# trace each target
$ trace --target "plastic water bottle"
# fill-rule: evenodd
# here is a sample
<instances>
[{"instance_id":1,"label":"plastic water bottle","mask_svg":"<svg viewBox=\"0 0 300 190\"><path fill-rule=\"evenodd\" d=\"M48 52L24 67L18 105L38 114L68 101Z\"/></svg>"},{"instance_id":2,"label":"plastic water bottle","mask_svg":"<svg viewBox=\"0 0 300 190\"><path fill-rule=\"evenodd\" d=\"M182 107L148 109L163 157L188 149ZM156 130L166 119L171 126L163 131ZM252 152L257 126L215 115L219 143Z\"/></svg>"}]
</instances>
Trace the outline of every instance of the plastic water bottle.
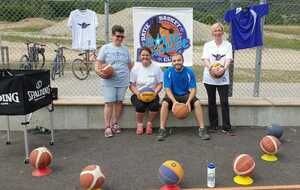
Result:
<instances>
[{"instance_id":1,"label":"plastic water bottle","mask_svg":"<svg viewBox=\"0 0 300 190\"><path fill-rule=\"evenodd\" d=\"M215 164L211 163L209 163L207 167L207 186L210 188L214 188L215 186Z\"/></svg>"}]
</instances>

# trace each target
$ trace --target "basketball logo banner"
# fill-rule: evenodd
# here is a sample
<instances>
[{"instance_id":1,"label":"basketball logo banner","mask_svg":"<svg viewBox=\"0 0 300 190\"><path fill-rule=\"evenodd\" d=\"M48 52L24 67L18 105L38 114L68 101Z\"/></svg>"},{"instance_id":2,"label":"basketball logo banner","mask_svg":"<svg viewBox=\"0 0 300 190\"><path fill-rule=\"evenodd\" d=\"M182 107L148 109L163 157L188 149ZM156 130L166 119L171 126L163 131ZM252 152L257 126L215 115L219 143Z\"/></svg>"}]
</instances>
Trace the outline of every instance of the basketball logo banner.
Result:
<instances>
[{"instance_id":1,"label":"basketball logo banner","mask_svg":"<svg viewBox=\"0 0 300 190\"><path fill-rule=\"evenodd\" d=\"M139 62L140 55L140 51L142 47L149 47L152 51L152 61L157 63L161 66L170 66L172 62L172 56L178 53L182 53L185 59L184 65L188 66L192 66L193 62L192 60L193 56L193 8L154 8L134 7L133 10L134 38L134 48L135 52L134 54L136 62Z\"/></svg>"}]
</instances>

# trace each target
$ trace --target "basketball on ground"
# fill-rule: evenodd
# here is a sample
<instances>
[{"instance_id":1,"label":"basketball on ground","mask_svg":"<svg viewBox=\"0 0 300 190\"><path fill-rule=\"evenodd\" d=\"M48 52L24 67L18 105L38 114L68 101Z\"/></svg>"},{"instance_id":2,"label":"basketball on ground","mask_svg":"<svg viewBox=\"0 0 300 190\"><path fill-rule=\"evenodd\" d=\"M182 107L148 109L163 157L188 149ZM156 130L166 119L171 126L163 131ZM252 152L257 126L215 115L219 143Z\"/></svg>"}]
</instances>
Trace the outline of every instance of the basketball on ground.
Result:
<instances>
[{"instance_id":1,"label":"basketball on ground","mask_svg":"<svg viewBox=\"0 0 300 190\"><path fill-rule=\"evenodd\" d=\"M233 164L233 171L237 174L235 175L244 176L251 176L253 174L255 167L255 162L253 158L250 155L246 154L240 154L234 159Z\"/></svg>"},{"instance_id":2,"label":"basketball on ground","mask_svg":"<svg viewBox=\"0 0 300 190\"><path fill-rule=\"evenodd\" d=\"M45 168L51 164L53 157L50 151L45 147L41 147L34 149L30 154L29 158L29 162L33 168L37 169L41 169Z\"/></svg>"},{"instance_id":3,"label":"basketball on ground","mask_svg":"<svg viewBox=\"0 0 300 190\"><path fill-rule=\"evenodd\" d=\"M182 182L184 175L184 171L182 167L177 161L171 160L167 160L160 166L159 170L159 174L160 180L163 184L172 185L177 185Z\"/></svg>"},{"instance_id":4,"label":"basketball on ground","mask_svg":"<svg viewBox=\"0 0 300 190\"><path fill-rule=\"evenodd\" d=\"M279 139L282 137L283 133L283 128L278 124L275 123L271 124L267 129L267 135L271 135L277 137Z\"/></svg>"},{"instance_id":5,"label":"basketball on ground","mask_svg":"<svg viewBox=\"0 0 300 190\"><path fill-rule=\"evenodd\" d=\"M96 165L89 165L85 167L80 174L80 186L85 189L96 189L101 188L104 182L105 178L105 177L102 172L100 166Z\"/></svg>"},{"instance_id":6,"label":"basketball on ground","mask_svg":"<svg viewBox=\"0 0 300 190\"><path fill-rule=\"evenodd\" d=\"M260 144L259 144L262 151L267 154L276 154L278 151L281 143L280 142L276 137L270 135L266 135L268 136L263 137L260 142Z\"/></svg>"},{"instance_id":7,"label":"basketball on ground","mask_svg":"<svg viewBox=\"0 0 300 190\"><path fill-rule=\"evenodd\" d=\"M178 104L174 104L172 110L173 115L178 119L184 119L188 117L189 111L187 106L185 105L187 104L181 103L176 103Z\"/></svg>"}]
</instances>

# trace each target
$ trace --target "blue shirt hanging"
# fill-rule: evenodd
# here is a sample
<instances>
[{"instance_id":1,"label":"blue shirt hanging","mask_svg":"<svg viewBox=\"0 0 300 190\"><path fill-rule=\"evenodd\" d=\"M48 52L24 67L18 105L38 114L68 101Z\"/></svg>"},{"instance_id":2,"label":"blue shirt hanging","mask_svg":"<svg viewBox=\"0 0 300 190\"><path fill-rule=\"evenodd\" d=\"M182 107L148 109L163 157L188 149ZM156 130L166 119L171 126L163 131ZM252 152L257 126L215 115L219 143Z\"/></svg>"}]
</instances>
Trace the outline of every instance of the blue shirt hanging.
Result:
<instances>
[{"instance_id":1,"label":"blue shirt hanging","mask_svg":"<svg viewBox=\"0 0 300 190\"><path fill-rule=\"evenodd\" d=\"M232 31L232 44L234 50L250 48L263 45L262 37L261 22L261 17L267 15L269 11L269 4L263 4L259 5L252 5L248 7L244 8L238 8L232 9L226 12L224 16L224 20L229 23L231 23Z\"/></svg>"}]
</instances>

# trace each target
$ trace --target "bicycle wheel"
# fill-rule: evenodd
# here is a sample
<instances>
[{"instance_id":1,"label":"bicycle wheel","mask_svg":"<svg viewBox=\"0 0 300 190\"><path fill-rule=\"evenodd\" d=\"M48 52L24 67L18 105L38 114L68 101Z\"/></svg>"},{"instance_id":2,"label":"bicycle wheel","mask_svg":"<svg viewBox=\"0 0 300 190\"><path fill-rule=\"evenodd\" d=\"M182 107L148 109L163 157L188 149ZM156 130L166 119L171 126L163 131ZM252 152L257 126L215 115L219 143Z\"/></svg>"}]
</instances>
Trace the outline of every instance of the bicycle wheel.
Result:
<instances>
[{"instance_id":1,"label":"bicycle wheel","mask_svg":"<svg viewBox=\"0 0 300 190\"><path fill-rule=\"evenodd\" d=\"M62 61L61 65L60 69L61 67L60 71L63 76L64 74L64 69L66 61L66 60L65 56L61 57L63 58Z\"/></svg>"},{"instance_id":2,"label":"bicycle wheel","mask_svg":"<svg viewBox=\"0 0 300 190\"><path fill-rule=\"evenodd\" d=\"M51 76L52 80L55 80L55 76L57 72L57 67L58 63L57 60L57 56L56 56L52 63L51 72Z\"/></svg>"},{"instance_id":3,"label":"bicycle wheel","mask_svg":"<svg viewBox=\"0 0 300 190\"><path fill-rule=\"evenodd\" d=\"M28 56L26 55L22 55L22 57L20 59L20 64L19 68L22 69L26 70L30 69L30 65Z\"/></svg>"},{"instance_id":4,"label":"bicycle wheel","mask_svg":"<svg viewBox=\"0 0 300 190\"><path fill-rule=\"evenodd\" d=\"M89 72L89 68L87 64L88 63L86 63L81 59L75 59L72 63L72 72L76 78L80 80L85 80L88 76Z\"/></svg>"}]
</instances>

